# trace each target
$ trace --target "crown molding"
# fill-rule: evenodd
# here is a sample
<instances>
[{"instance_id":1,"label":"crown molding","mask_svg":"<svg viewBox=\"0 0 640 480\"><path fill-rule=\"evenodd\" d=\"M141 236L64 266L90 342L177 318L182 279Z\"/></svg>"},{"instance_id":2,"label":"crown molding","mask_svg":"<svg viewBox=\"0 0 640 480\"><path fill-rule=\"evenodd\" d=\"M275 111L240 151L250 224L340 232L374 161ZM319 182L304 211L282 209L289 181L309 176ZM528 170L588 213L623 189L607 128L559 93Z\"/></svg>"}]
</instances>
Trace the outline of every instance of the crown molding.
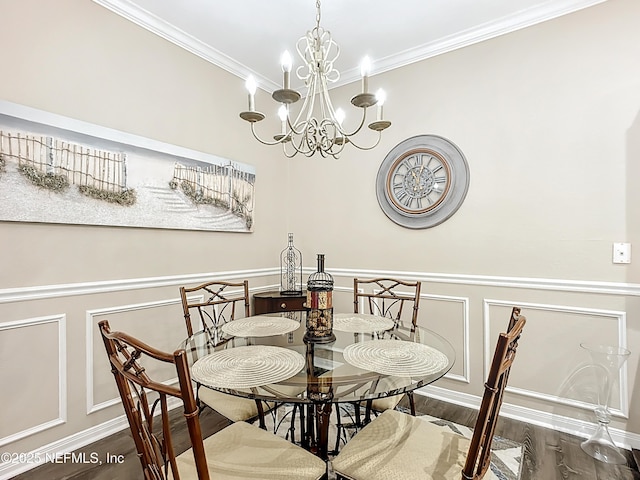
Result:
<instances>
[{"instance_id":1,"label":"crown molding","mask_svg":"<svg viewBox=\"0 0 640 480\"><path fill-rule=\"evenodd\" d=\"M380 73L398 68L439 55L475 44L575 12L608 1L606 0L564 0L562 1L548 2L544 6L528 9L509 16L503 17L440 39L434 42L427 43L381 59L376 59L375 65L376 69L371 74ZM358 71L354 69L344 73L353 81L359 78Z\"/></svg>"},{"instance_id":2,"label":"crown molding","mask_svg":"<svg viewBox=\"0 0 640 480\"><path fill-rule=\"evenodd\" d=\"M92 0L96 3L147 30L219 67L228 72L241 78L245 78L250 74L254 76L259 87L270 92L280 88L276 83L211 46L201 41L137 5L129 0Z\"/></svg>"},{"instance_id":3,"label":"crown molding","mask_svg":"<svg viewBox=\"0 0 640 480\"><path fill-rule=\"evenodd\" d=\"M457 33L386 57L376 59L372 75L382 73L503 35L602 3L608 0L557 0L538 7L528 9ZM245 78L250 74L254 76L259 87L270 93L279 88L279 84L203 42L140 7L130 0L92 0L96 3L147 30L165 39L240 78ZM333 88L360 80L359 66L342 72L341 79L332 86Z\"/></svg>"}]
</instances>

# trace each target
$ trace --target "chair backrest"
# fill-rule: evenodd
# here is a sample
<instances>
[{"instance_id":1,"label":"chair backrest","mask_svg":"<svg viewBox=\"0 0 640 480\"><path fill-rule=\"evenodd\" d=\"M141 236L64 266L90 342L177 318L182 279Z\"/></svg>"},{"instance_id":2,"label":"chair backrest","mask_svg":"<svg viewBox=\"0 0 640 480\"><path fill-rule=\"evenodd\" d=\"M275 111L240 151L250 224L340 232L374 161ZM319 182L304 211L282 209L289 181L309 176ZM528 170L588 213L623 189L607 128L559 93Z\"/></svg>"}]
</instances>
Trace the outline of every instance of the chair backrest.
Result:
<instances>
[{"instance_id":1,"label":"chair backrest","mask_svg":"<svg viewBox=\"0 0 640 480\"><path fill-rule=\"evenodd\" d=\"M462 479L482 479L490 465L491 455L491 446L502 403L503 394L507 383L510 370L515 357L519 339L526 321L525 317L520 314L520 308L513 307L507 332L499 335L482 400L462 475Z\"/></svg>"},{"instance_id":2,"label":"chair backrest","mask_svg":"<svg viewBox=\"0 0 640 480\"><path fill-rule=\"evenodd\" d=\"M143 471L145 480L180 479L175 457L171 432L167 397L175 397L182 400L184 412L199 479L204 480L209 479L197 406L193 390L185 350L179 350L171 354L157 350L124 333L111 331L107 320L102 320L99 326L110 364L120 395ZM155 371L157 366L173 364L179 381L177 386L168 385L150 378L148 371ZM159 407L160 415L154 415Z\"/></svg>"},{"instance_id":3,"label":"chair backrest","mask_svg":"<svg viewBox=\"0 0 640 480\"><path fill-rule=\"evenodd\" d=\"M249 293L248 280L236 283L223 281L216 281L208 282L192 288L180 287L180 292L187 331L189 336L208 327L216 327L233 320L240 309L244 308L244 317L248 317L250 313ZM188 298L190 293L192 298L197 297L192 300ZM237 308L237 303L242 304ZM198 324L194 325L197 320Z\"/></svg>"},{"instance_id":4,"label":"chair backrest","mask_svg":"<svg viewBox=\"0 0 640 480\"><path fill-rule=\"evenodd\" d=\"M378 278L367 280L354 278L354 313L367 313L392 318L398 324L404 311L412 310L405 315L410 315L413 330L417 324L421 285L421 281L411 282L388 278ZM365 302L365 312L360 312L360 300Z\"/></svg>"}]
</instances>

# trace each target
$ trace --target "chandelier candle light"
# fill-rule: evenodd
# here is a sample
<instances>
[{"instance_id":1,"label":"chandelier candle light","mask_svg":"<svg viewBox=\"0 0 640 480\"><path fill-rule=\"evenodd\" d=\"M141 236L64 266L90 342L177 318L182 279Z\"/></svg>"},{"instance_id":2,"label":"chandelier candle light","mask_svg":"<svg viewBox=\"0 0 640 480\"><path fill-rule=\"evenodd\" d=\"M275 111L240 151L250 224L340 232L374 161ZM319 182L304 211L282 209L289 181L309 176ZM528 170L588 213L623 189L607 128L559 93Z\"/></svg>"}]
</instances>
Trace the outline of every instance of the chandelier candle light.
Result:
<instances>
[{"instance_id":1,"label":"chandelier candle light","mask_svg":"<svg viewBox=\"0 0 640 480\"><path fill-rule=\"evenodd\" d=\"M390 126L391 122L383 119L383 105L387 95L381 89L375 94L369 92L370 61L366 56L361 65L362 91L350 100L353 105L362 109L362 115L359 125L352 131L347 131L343 126L345 115L341 108L334 109L329 93L328 85L339 80L340 74L333 66L340 53L338 45L332 38L330 32L320 26L320 0L316 1L316 26L297 41L296 48L304 63L296 69L296 76L304 82L307 91L301 109L293 120L290 106L301 99L301 94L291 88L290 77L293 61L289 52L285 51L281 58L283 74L283 88L273 92L272 99L281 104L278 113L281 123L281 129L279 134L274 135L274 141L264 141L256 133L255 124L266 117L255 109L256 81L250 76L245 83L249 94L249 110L240 113L240 117L250 123L252 133L257 140L266 145L274 145L281 144L286 157L292 157L299 153L309 157L318 152L324 157L331 156L337 159L347 142L361 150L373 149L379 143L382 131ZM365 123L367 108L377 105L377 113L376 120L368 124L368 128L378 133L377 140L371 146L363 146L356 143L352 137L360 132Z\"/></svg>"}]
</instances>

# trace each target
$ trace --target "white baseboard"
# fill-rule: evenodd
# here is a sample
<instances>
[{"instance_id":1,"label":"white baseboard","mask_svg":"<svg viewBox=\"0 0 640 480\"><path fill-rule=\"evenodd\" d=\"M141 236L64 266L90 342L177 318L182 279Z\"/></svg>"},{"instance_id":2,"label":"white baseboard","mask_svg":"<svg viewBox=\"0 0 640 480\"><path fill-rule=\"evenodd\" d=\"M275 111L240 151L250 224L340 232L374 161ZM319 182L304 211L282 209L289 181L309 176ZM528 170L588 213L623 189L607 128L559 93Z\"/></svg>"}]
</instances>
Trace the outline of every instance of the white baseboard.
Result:
<instances>
[{"instance_id":1,"label":"white baseboard","mask_svg":"<svg viewBox=\"0 0 640 480\"><path fill-rule=\"evenodd\" d=\"M37 467L45 463L58 456L76 451L97 441L119 432L129 427L125 414L85 430L43 446L24 455L25 458L34 460L33 462L5 463L0 463L0 480L8 480L19 474ZM178 399L168 400L168 408L171 410L182 405ZM158 408L157 416L160 413Z\"/></svg>"},{"instance_id":2,"label":"white baseboard","mask_svg":"<svg viewBox=\"0 0 640 480\"><path fill-rule=\"evenodd\" d=\"M585 431L593 430L590 423L567 417L561 417L553 414L519 406L503 403L500 412L502 416L541 427L559 431L580 437L585 437ZM480 406L481 398L473 395L452 391L431 385L421 388L416 393L447 402L477 410ZM615 428L610 428L610 433L615 443L619 446L626 449L640 449L640 435Z\"/></svg>"},{"instance_id":3,"label":"white baseboard","mask_svg":"<svg viewBox=\"0 0 640 480\"><path fill-rule=\"evenodd\" d=\"M128 427L127 417L123 415L70 436L63 438L25 454L25 458L34 460L33 462L11 463L4 463L0 464L0 480L7 480L21 473L23 473L47 462L47 460L63 454L72 452L84 447L92 443L116 433Z\"/></svg>"}]
</instances>

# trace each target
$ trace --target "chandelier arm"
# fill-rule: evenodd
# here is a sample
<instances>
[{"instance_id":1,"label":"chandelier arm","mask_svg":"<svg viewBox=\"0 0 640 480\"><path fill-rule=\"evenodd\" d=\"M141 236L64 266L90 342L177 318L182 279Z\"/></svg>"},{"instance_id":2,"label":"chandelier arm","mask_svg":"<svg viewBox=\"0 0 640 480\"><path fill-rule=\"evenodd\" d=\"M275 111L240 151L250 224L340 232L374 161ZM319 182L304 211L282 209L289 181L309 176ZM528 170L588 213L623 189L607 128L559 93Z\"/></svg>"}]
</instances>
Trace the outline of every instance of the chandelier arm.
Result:
<instances>
[{"instance_id":1,"label":"chandelier arm","mask_svg":"<svg viewBox=\"0 0 640 480\"><path fill-rule=\"evenodd\" d=\"M306 121L309 122L313 117L313 112L315 108L315 104L316 100L318 86L317 83L317 76L314 76L311 80L310 84L307 91L307 96L306 98L308 101L306 113Z\"/></svg>"},{"instance_id":2,"label":"chandelier arm","mask_svg":"<svg viewBox=\"0 0 640 480\"><path fill-rule=\"evenodd\" d=\"M300 153L306 156L312 156L314 151L307 140L305 130L298 133L298 137L291 136L291 144L296 153ZM295 145L297 141L298 145Z\"/></svg>"},{"instance_id":3,"label":"chandelier arm","mask_svg":"<svg viewBox=\"0 0 640 480\"><path fill-rule=\"evenodd\" d=\"M287 146L287 142L282 142L283 154L284 152L285 157L289 158L293 158L299 152L294 148L293 152L288 152L287 149L286 144Z\"/></svg>"},{"instance_id":4,"label":"chandelier arm","mask_svg":"<svg viewBox=\"0 0 640 480\"><path fill-rule=\"evenodd\" d=\"M311 120L311 113L313 112L314 102L313 97L309 100L310 96L308 94L294 122L292 123L289 116L287 116L287 120L288 126L291 130L291 131L297 135L301 135L304 133L304 129L298 130L297 129L300 125L304 125ZM304 113L306 116L305 121L300 120Z\"/></svg>"},{"instance_id":5,"label":"chandelier arm","mask_svg":"<svg viewBox=\"0 0 640 480\"><path fill-rule=\"evenodd\" d=\"M323 118L327 118L325 107L329 113L329 117L333 122L336 127L343 135L345 134L341 124L336 118L336 113L332 103L328 88L326 77L322 77L320 81L320 93L322 110Z\"/></svg>"},{"instance_id":6,"label":"chandelier arm","mask_svg":"<svg viewBox=\"0 0 640 480\"><path fill-rule=\"evenodd\" d=\"M350 139L349 138L349 143L359 150L370 150L376 147L379 143L381 139L382 133L380 130L378 133L378 137L374 144L370 146L363 146L359 145Z\"/></svg>"},{"instance_id":7,"label":"chandelier arm","mask_svg":"<svg viewBox=\"0 0 640 480\"><path fill-rule=\"evenodd\" d=\"M314 154L310 152L314 152L318 150L318 129L317 120L313 116L307 124L307 128L305 129L303 139L309 152L309 156Z\"/></svg>"},{"instance_id":8,"label":"chandelier arm","mask_svg":"<svg viewBox=\"0 0 640 480\"><path fill-rule=\"evenodd\" d=\"M266 141L260 138L257 134L255 130L255 123L257 122L250 123L251 127L251 131L255 139L259 141L261 143L265 145L271 146L286 143L284 139L285 137L278 140L272 141L274 142L268 141Z\"/></svg>"},{"instance_id":9,"label":"chandelier arm","mask_svg":"<svg viewBox=\"0 0 640 480\"><path fill-rule=\"evenodd\" d=\"M287 124L290 131L289 133L292 139L294 134L300 136L305 135L306 126L311 120L315 102L315 88L313 84L307 94L294 122L291 122L290 116L287 114ZM300 150L296 148L301 154L307 150ZM303 116L305 116L304 122L300 120Z\"/></svg>"},{"instance_id":10,"label":"chandelier arm","mask_svg":"<svg viewBox=\"0 0 640 480\"><path fill-rule=\"evenodd\" d=\"M325 77L321 81L321 96L328 108L330 113L330 118L335 121L336 127L341 134L345 137L350 137L359 133L364 125L365 124L367 107L362 108L363 111L360 122L356 129L350 132L346 131L341 123L336 120L336 116L334 108L330 97L327 83Z\"/></svg>"},{"instance_id":11,"label":"chandelier arm","mask_svg":"<svg viewBox=\"0 0 640 480\"><path fill-rule=\"evenodd\" d=\"M348 138L358 134L362 129L365 123L366 117L366 108L364 108L362 114L360 122L356 129L350 132L343 131L345 130L341 128L341 130L344 136Z\"/></svg>"},{"instance_id":12,"label":"chandelier arm","mask_svg":"<svg viewBox=\"0 0 640 480\"><path fill-rule=\"evenodd\" d=\"M338 159L340 154L342 153L347 142L346 141L340 144L335 144L335 143L329 148L328 152L333 158ZM333 150L336 145L338 145L337 151Z\"/></svg>"}]
</instances>

